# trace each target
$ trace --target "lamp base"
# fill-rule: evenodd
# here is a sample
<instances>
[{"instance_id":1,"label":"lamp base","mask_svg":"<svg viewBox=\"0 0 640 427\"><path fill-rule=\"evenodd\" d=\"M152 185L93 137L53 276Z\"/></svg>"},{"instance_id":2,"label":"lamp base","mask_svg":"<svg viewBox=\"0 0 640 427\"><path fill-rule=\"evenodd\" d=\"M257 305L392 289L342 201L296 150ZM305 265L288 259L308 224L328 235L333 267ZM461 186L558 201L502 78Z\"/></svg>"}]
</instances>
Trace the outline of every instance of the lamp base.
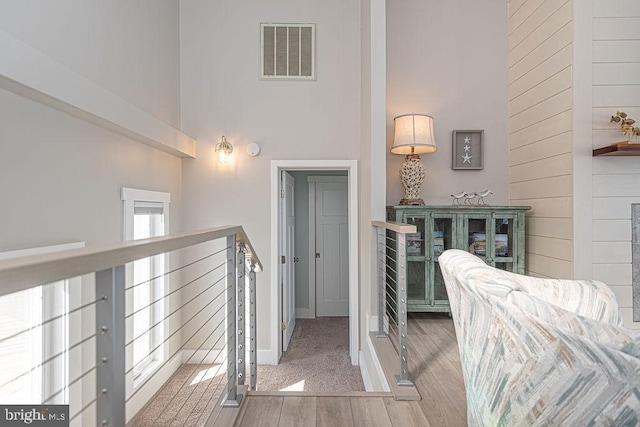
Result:
<instances>
[{"instance_id":1,"label":"lamp base","mask_svg":"<svg viewBox=\"0 0 640 427\"><path fill-rule=\"evenodd\" d=\"M420 198L416 199L409 199L403 198L399 203L399 205L417 205L421 206L426 204L425 203L424 200Z\"/></svg>"}]
</instances>

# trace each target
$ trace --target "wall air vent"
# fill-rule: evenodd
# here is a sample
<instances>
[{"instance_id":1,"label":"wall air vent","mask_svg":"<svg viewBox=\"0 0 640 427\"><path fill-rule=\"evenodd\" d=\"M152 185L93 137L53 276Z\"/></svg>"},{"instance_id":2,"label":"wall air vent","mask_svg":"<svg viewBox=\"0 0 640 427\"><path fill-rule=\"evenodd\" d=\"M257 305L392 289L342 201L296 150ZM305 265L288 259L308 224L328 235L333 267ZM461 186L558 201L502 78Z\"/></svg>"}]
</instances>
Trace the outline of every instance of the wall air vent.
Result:
<instances>
[{"instance_id":1,"label":"wall air vent","mask_svg":"<svg viewBox=\"0 0 640 427\"><path fill-rule=\"evenodd\" d=\"M261 74L262 79L311 80L315 80L315 24L287 24L261 23L261 45L262 49Z\"/></svg>"}]
</instances>

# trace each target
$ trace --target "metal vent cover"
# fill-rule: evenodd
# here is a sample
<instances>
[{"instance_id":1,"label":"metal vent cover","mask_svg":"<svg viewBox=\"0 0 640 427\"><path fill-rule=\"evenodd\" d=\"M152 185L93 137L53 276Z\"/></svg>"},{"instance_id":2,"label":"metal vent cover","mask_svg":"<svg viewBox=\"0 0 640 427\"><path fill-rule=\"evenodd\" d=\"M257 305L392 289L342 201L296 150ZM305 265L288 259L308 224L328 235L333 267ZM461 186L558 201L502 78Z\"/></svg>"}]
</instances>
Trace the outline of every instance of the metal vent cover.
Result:
<instances>
[{"instance_id":1,"label":"metal vent cover","mask_svg":"<svg viewBox=\"0 0 640 427\"><path fill-rule=\"evenodd\" d=\"M261 79L311 80L315 80L315 24L261 23Z\"/></svg>"}]
</instances>

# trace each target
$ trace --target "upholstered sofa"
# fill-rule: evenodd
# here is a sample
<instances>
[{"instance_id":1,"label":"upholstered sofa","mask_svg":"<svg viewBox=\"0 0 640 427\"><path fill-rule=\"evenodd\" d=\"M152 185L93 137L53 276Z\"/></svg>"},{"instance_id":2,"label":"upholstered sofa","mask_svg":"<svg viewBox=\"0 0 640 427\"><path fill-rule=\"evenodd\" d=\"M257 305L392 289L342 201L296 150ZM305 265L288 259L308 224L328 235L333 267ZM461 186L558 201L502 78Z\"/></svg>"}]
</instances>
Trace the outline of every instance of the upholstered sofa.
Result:
<instances>
[{"instance_id":1,"label":"upholstered sofa","mask_svg":"<svg viewBox=\"0 0 640 427\"><path fill-rule=\"evenodd\" d=\"M450 300L461 359L467 399L468 424L472 426L627 426L640 425L640 333L623 327L615 296L605 284L593 281L540 279L511 273L491 267L475 256L460 250L447 250L438 258Z\"/></svg>"}]
</instances>

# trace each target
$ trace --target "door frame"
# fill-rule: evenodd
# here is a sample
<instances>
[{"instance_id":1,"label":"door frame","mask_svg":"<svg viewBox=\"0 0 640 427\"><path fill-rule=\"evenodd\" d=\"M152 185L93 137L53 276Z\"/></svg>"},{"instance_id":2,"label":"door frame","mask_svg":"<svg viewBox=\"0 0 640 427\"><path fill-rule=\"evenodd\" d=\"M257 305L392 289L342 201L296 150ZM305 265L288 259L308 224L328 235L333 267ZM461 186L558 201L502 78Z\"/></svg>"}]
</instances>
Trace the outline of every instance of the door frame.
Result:
<instances>
[{"instance_id":1,"label":"door frame","mask_svg":"<svg viewBox=\"0 0 640 427\"><path fill-rule=\"evenodd\" d=\"M348 176L308 176L309 192L308 191L309 200L309 277L308 281L309 289L309 318L316 318L316 265L315 261L316 245L316 184L326 182L332 183L337 182L343 182L347 183L347 190L349 185ZM351 291L349 296L351 299Z\"/></svg>"},{"instance_id":2,"label":"door frame","mask_svg":"<svg viewBox=\"0 0 640 427\"><path fill-rule=\"evenodd\" d=\"M271 287L270 291L271 307L270 311L271 325L270 339L271 343L271 356L266 363L277 364L282 354L282 332L280 327L282 319L282 306L281 271L279 264L279 241L281 233L280 214L280 175L283 170L291 171L302 170L310 171L343 170L348 171L348 195L349 253L349 350L352 365L358 366L359 340L359 300L358 285L359 281L358 264L358 160L271 160L271 235L276 238L271 238Z\"/></svg>"}]
</instances>

